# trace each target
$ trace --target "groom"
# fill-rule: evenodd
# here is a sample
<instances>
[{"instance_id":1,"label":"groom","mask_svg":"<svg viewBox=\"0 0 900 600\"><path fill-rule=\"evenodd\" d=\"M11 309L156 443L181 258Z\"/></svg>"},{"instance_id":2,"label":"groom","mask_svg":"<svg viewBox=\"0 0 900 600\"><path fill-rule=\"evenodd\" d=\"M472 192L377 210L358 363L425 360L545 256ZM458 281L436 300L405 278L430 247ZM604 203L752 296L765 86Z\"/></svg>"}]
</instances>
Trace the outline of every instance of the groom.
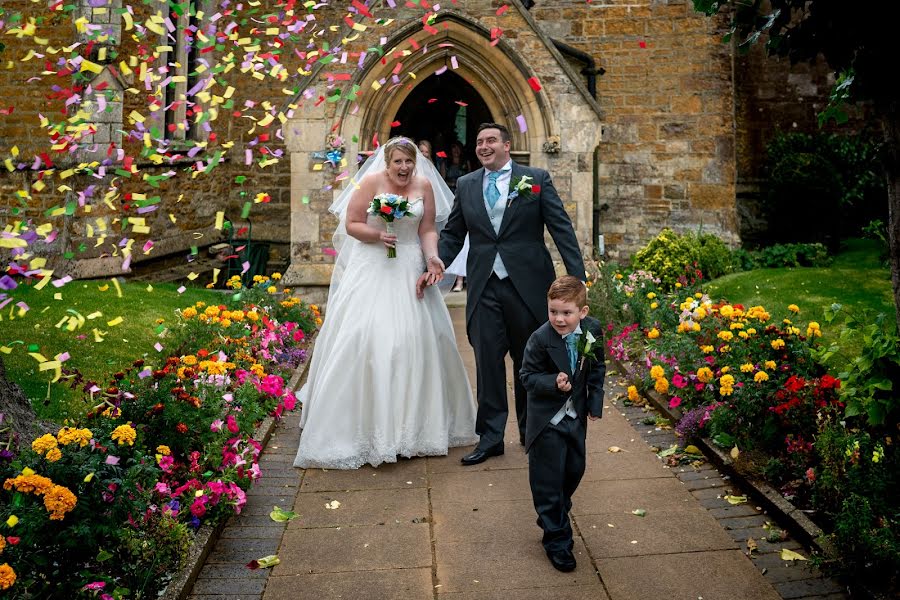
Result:
<instances>
[{"instance_id":1,"label":"groom","mask_svg":"<svg viewBox=\"0 0 900 600\"><path fill-rule=\"evenodd\" d=\"M504 432L508 414L505 357L508 352L512 356L515 385L515 400L520 444L525 438L526 410L526 392L518 377L528 337L547 319L547 292L556 275L544 238L545 226L553 238L569 274L585 281L585 271L581 253L572 225L547 171L518 164L510 159L510 136L507 128L494 122L479 125L475 151L483 167L458 179L453 209L439 239L439 257L448 266L462 249L467 232L470 242L467 264L468 291L466 312L467 336L475 351L478 407L475 430L481 438L474 451L461 459L464 465L475 465L504 452ZM424 284L424 276L417 285L420 292Z\"/></svg>"}]
</instances>

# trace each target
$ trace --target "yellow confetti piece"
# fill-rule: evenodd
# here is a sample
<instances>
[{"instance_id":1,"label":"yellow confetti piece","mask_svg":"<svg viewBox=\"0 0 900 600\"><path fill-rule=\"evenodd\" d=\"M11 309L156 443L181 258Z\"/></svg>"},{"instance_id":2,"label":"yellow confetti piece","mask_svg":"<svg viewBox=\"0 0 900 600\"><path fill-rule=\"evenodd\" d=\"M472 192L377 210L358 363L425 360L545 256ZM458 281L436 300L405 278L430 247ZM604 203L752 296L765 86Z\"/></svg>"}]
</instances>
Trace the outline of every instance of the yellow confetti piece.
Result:
<instances>
[{"instance_id":1,"label":"yellow confetti piece","mask_svg":"<svg viewBox=\"0 0 900 600\"><path fill-rule=\"evenodd\" d=\"M41 272L42 280L36 284L34 288L36 290L42 290L50 281L53 270L45 270Z\"/></svg>"},{"instance_id":2,"label":"yellow confetti piece","mask_svg":"<svg viewBox=\"0 0 900 600\"><path fill-rule=\"evenodd\" d=\"M213 276L212 283L216 285L217 281L221 269L217 268L213 268Z\"/></svg>"},{"instance_id":3,"label":"yellow confetti piece","mask_svg":"<svg viewBox=\"0 0 900 600\"><path fill-rule=\"evenodd\" d=\"M129 115L129 119L135 122L143 123L146 119L142 114L135 110L133 110ZM142 63L142 67L143 65L145 63Z\"/></svg>"},{"instance_id":4,"label":"yellow confetti piece","mask_svg":"<svg viewBox=\"0 0 900 600\"><path fill-rule=\"evenodd\" d=\"M90 71L98 74L102 72L103 68L101 65L97 64L85 59L81 62L80 72Z\"/></svg>"},{"instance_id":5,"label":"yellow confetti piece","mask_svg":"<svg viewBox=\"0 0 900 600\"><path fill-rule=\"evenodd\" d=\"M113 278L111 280L116 290L117 296L117 297L121 298L123 296L121 288L119 283L117 279Z\"/></svg>"},{"instance_id":6,"label":"yellow confetti piece","mask_svg":"<svg viewBox=\"0 0 900 600\"><path fill-rule=\"evenodd\" d=\"M187 276L187 277L190 281L194 281L199 276L198 274L194 272L190 272Z\"/></svg>"},{"instance_id":7,"label":"yellow confetti piece","mask_svg":"<svg viewBox=\"0 0 900 600\"><path fill-rule=\"evenodd\" d=\"M215 226L214 224L215 229L220 230L222 229L224 221L224 211L217 211L216 215Z\"/></svg>"},{"instance_id":8,"label":"yellow confetti piece","mask_svg":"<svg viewBox=\"0 0 900 600\"><path fill-rule=\"evenodd\" d=\"M53 361L47 361L42 363L39 367L39 371L55 370L55 375L51 382L55 382L59 380L61 376L61 362L57 360Z\"/></svg>"},{"instance_id":9,"label":"yellow confetti piece","mask_svg":"<svg viewBox=\"0 0 900 600\"><path fill-rule=\"evenodd\" d=\"M0 238L0 248L22 248L27 247L28 243L24 240L19 238Z\"/></svg>"},{"instance_id":10,"label":"yellow confetti piece","mask_svg":"<svg viewBox=\"0 0 900 600\"><path fill-rule=\"evenodd\" d=\"M36 352L29 352L28 354L38 362L41 363L48 361L46 360L48 359L41 354Z\"/></svg>"},{"instance_id":11,"label":"yellow confetti piece","mask_svg":"<svg viewBox=\"0 0 900 600\"><path fill-rule=\"evenodd\" d=\"M87 320L92 320L103 316L102 312L98 311L96 311L86 316Z\"/></svg>"},{"instance_id":12,"label":"yellow confetti piece","mask_svg":"<svg viewBox=\"0 0 900 600\"><path fill-rule=\"evenodd\" d=\"M116 326L120 324L124 321L123 317L119 316L107 322L107 325L111 327Z\"/></svg>"},{"instance_id":13,"label":"yellow confetti piece","mask_svg":"<svg viewBox=\"0 0 900 600\"><path fill-rule=\"evenodd\" d=\"M102 336L101 332L97 329L96 328L92 330L94 335L94 341L99 343L104 341L104 339Z\"/></svg>"}]
</instances>

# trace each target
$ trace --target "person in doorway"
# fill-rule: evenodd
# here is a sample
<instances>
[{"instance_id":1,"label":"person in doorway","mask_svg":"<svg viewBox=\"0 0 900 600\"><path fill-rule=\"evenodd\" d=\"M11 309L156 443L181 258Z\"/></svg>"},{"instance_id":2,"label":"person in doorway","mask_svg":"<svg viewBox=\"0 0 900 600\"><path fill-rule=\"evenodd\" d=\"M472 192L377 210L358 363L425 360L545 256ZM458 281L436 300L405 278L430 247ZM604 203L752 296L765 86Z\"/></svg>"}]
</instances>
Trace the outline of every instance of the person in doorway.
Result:
<instances>
[{"instance_id":1,"label":"person in doorway","mask_svg":"<svg viewBox=\"0 0 900 600\"><path fill-rule=\"evenodd\" d=\"M548 320L531 335L525 349L520 372L521 381L527 392L527 417L525 445L529 460L529 479L538 525L544 530L542 542L550 562L556 569L566 572L575 569L576 563L573 551L573 534L568 515L572 505L572 497L585 471L587 419L596 420L602 416L605 369L602 340L602 328L598 320L588 316L586 285L576 277L564 276L554 280L547 294Z\"/></svg>"},{"instance_id":2,"label":"person in doorway","mask_svg":"<svg viewBox=\"0 0 900 600\"><path fill-rule=\"evenodd\" d=\"M430 161L434 162L432 150L432 145L430 141L426 139L423 139L418 142L418 148L423 157Z\"/></svg>"},{"instance_id":3,"label":"person in doorway","mask_svg":"<svg viewBox=\"0 0 900 600\"><path fill-rule=\"evenodd\" d=\"M483 167L458 179L453 208L440 236L439 254L442 264L451 264L463 247L467 234L470 241L466 270L469 285L466 307L467 334L475 352L478 408L476 426L480 439L474 451L462 458L463 465L473 465L504 453L504 433L509 413L506 380L505 355L510 354L514 364L515 403L520 444L524 444L526 431L526 392L519 377L526 341L547 316L546 291L555 278L555 269L544 240L545 227L556 244L567 272L583 281L586 277L581 251L570 219L547 171L518 164L510 158L511 139L507 127L496 123L484 123L477 130L476 154ZM429 279L426 272L419 279L416 292L423 293Z\"/></svg>"},{"instance_id":4,"label":"person in doorway","mask_svg":"<svg viewBox=\"0 0 900 600\"><path fill-rule=\"evenodd\" d=\"M458 140L454 140L450 148L450 154L443 165L442 174L448 187L455 190L458 178L471 171L469 163L464 156L464 148ZM469 247L468 235L464 241L463 247L455 259L447 268L447 274L457 276L451 291L458 292L464 290L466 279L466 265Z\"/></svg>"}]
</instances>

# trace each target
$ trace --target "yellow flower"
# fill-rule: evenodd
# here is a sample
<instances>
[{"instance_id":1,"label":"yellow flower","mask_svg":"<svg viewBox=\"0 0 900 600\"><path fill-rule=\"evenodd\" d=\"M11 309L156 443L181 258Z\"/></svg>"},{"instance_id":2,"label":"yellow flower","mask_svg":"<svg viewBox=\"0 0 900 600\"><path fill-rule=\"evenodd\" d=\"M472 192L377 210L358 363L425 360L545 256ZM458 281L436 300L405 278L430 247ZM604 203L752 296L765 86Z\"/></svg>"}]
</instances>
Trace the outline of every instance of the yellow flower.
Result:
<instances>
[{"instance_id":1,"label":"yellow flower","mask_svg":"<svg viewBox=\"0 0 900 600\"><path fill-rule=\"evenodd\" d=\"M47 461L52 463L56 462L62 458L62 454L59 448L53 448L48 450L46 456Z\"/></svg>"},{"instance_id":2,"label":"yellow flower","mask_svg":"<svg viewBox=\"0 0 900 600\"><path fill-rule=\"evenodd\" d=\"M719 381L721 385L729 387L733 387L735 380L733 376L729 374L726 374L720 377Z\"/></svg>"},{"instance_id":3,"label":"yellow flower","mask_svg":"<svg viewBox=\"0 0 900 600\"><path fill-rule=\"evenodd\" d=\"M257 311L253 310L246 312L246 318L252 321L256 321L259 320L259 315Z\"/></svg>"},{"instance_id":4,"label":"yellow flower","mask_svg":"<svg viewBox=\"0 0 900 600\"><path fill-rule=\"evenodd\" d=\"M632 385L627 388L627 396L629 401L635 402L639 399L639 395L636 386Z\"/></svg>"},{"instance_id":5,"label":"yellow flower","mask_svg":"<svg viewBox=\"0 0 900 600\"><path fill-rule=\"evenodd\" d=\"M32 441L32 450L41 456L46 452L52 449L56 449L58 445L57 439L52 434L46 434Z\"/></svg>"},{"instance_id":6,"label":"yellow flower","mask_svg":"<svg viewBox=\"0 0 900 600\"><path fill-rule=\"evenodd\" d=\"M730 331L720 331L717 335L718 338L723 340L724 341L728 342L732 340L734 336L733 335Z\"/></svg>"},{"instance_id":7,"label":"yellow flower","mask_svg":"<svg viewBox=\"0 0 900 600\"><path fill-rule=\"evenodd\" d=\"M800 332L799 328L794 326L790 326L787 330L789 334L799 336Z\"/></svg>"},{"instance_id":8,"label":"yellow flower","mask_svg":"<svg viewBox=\"0 0 900 600\"><path fill-rule=\"evenodd\" d=\"M653 302L650 304L650 308L655 310L656 309L658 308L658 304L657 302Z\"/></svg>"},{"instance_id":9,"label":"yellow flower","mask_svg":"<svg viewBox=\"0 0 900 600\"><path fill-rule=\"evenodd\" d=\"M229 327L232 323L233 322L229 319L222 319L220 323L221 327L225 328Z\"/></svg>"},{"instance_id":10,"label":"yellow flower","mask_svg":"<svg viewBox=\"0 0 900 600\"><path fill-rule=\"evenodd\" d=\"M821 332L819 323L814 321L809 323L806 331L807 337L821 337Z\"/></svg>"},{"instance_id":11,"label":"yellow flower","mask_svg":"<svg viewBox=\"0 0 900 600\"><path fill-rule=\"evenodd\" d=\"M80 447L84 447L90 442L93 437L91 430L87 429L78 429L70 427L63 427L57 434L57 438L60 444L64 446L74 443L78 443Z\"/></svg>"},{"instance_id":12,"label":"yellow flower","mask_svg":"<svg viewBox=\"0 0 900 600\"><path fill-rule=\"evenodd\" d=\"M747 339L749 338L749 334L745 331L740 331L738 334L738 336L742 339Z\"/></svg>"},{"instance_id":13,"label":"yellow flower","mask_svg":"<svg viewBox=\"0 0 900 600\"><path fill-rule=\"evenodd\" d=\"M791 304L788 306L788 310L793 313L798 313L800 312L800 308L795 304Z\"/></svg>"},{"instance_id":14,"label":"yellow flower","mask_svg":"<svg viewBox=\"0 0 900 600\"><path fill-rule=\"evenodd\" d=\"M156 450L156 452L165 456L169 456L171 453L171 449L166 445L159 445Z\"/></svg>"},{"instance_id":15,"label":"yellow flower","mask_svg":"<svg viewBox=\"0 0 900 600\"><path fill-rule=\"evenodd\" d=\"M720 369L721 373L727 373L731 370L730 366L725 366Z\"/></svg>"},{"instance_id":16,"label":"yellow flower","mask_svg":"<svg viewBox=\"0 0 900 600\"><path fill-rule=\"evenodd\" d=\"M731 348L729 344L728 346L727 344L720 347L719 351L724 354L730 352Z\"/></svg>"},{"instance_id":17,"label":"yellow flower","mask_svg":"<svg viewBox=\"0 0 900 600\"><path fill-rule=\"evenodd\" d=\"M272 274L271 278L274 280L279 280L282 278L282 274L278 272L276 272Z\"/></svg>"},{"instance_id":18,"label":"yellow flower","mask_svg":"<svg viewBox=\"0 0 900 600\"><path fill-rule=\"evenodd\" d=\"M647 298L652 300L653 299L657 296L656 295L654 292L650 292L646 294L646 296Z\"/></svg>"},{"instance_id":19,"label":"yellow flower","mask_svg":"<svg viewBox=\"0 0 900 600\"><path fill-rule=\"evenodd\" d=\"M755 368L753 364L749 363L745 363L740 366L740 368L741 372L745 372L746 373L754 371Z\"/></svg>"},{"instance_id":20,"label":"yellow flower","mask_svg":"<svg viewBox=\"0 0 900 600\"><path fill-rule=\"evenodd\" d=\"M776 350L783 348L785 344L784 340L780 339L776 339L771 341L771 347Z\"/></svg>"},{"instance_id":21,"label":"yellow flower","mask_svg":"<svg viewBox=\"0 0 900 600\"><path fill-rule=\"evenodd\" d=\"M206 303L202 301L197 301L194 306L197 308L202 308L206 306Z\"/></svg>"},{"instance_id":22,"label":"yellow flower","mask_svg":"<svg viewBox=\"0 0 900 600\"><path fill-rule=\"evenodd\" d=\"M730 330L738 329L742 329L744 328L744 324L740 322L732 322L729 326Z\"/></svg>"},{"instance_id":23,"label":"yellow flower","mask_svg":"<svg viewBox=\"0 0 900 600\"><path fill-rule=\"evenodd\" d=\"M197 359L195 355L186 355L181 357L181 361L184 365L192 366L197 364Z\"/></svg>"},{"instance_id":24,"label":"yellow flower","mask_svg":"<svg viewBox=\"0 0 900 600\"><path fill-rule=\"evenodd\" d=\"M749 328L745 331L750 335L755 335L757 332L758 331L754 328Z\"/></svg>"},{"instance_id":25,"label":"yellow flower","mask_svg":"<svg viewBox=\"0 0 900 600\"><path fill-rule=\"evenodd\" d=\"M758 371L754 376L754 381L758 383L759 383L770 380L768 374L764 371Z\"/></svg>"},{"instance_id":26,"label":"yellow flower","mask_svg":"<svg viewBox=\"0 0 900 600\"><path fill-rule=\"evenodd\" d=\"M277 293L277 287L273 285L267 288L267 292L270 294L274 294Z\"/></svg>"},{"instance_id":27,"label":"yellow flower","mask_svg":"<svg viewBox=\"0 0 900 600\"><path fill-rule=\"evenodd\" d=\"M699 307L694 311L693 315L695 319L700 320L704 319L707 315L708 314L706 309L703 306Z\"/></svg>"},{"instance_id":28,"label":"yellow flower","mask_svg":"<svg viewBox=\"0 0 900 600\"><path fill-rule=\"evenodd\" d=\"M776 361L768 360L764 363L765 368L768 369L772 370L776 369L777 366L775 362Z\"/></svg>"},{"instance_id":29,"label":"yellow flower","mask_svg":"<svg viewBox=\"0 0 900 600\"><path fill-rule=\"evenodd\" d=\"M0 554L2 554L4 549L6 545L6 541L4 536L0 535Z\"/></svg>"},{"instance_id":30,"label":"yellow flower","mask_svg":"<svg viewBox=\"0 0 900 600\"><path fill-rule=\"evenodd\" d=\"M263 365L257 363L252 365L249 370L257 376L257 377L262 378L265 372Z\"/></svg>"},{"instance_id":31,"label":"yellow flower","mask_svg":"<svg viewBox=\"0 0 900 600\"><path fill-rule=\"evenodd\" d=\"M713 353L715 350L714 346L710 345L703 345L705 346L701 346L701 351L706 354Z\"/></svg>"},{"instance_id":32,"label":"yellow flower","mask_svg":"<svg viewBox=\"0 0 900 600\"><path fill-rule=\"evenodd\" d=\"M660 336L660 332L654 327L648 332L647 337L650 339L655 339L659 337Z\"/></svg>"},{"instance_id":33,"label":"yellow flower","mask_svg":"<svg viewBox=\"0 0 900 600\"><path fill-rule=\"evenodd\" d=\"M712 380L714 375L711 369L707 367L702 367L697 370L697 379L703 383L708 383Z\"/></svg>"},{"instance_id":34,"label":"yellow flower","mask_svg":"<svg viewBox=\"0 0 900 600\"><path fill-rule=\"evenodd\" d=\"M760 306L755 306L750 308L747 312L748 318L753 318L758 320L761 322L767 322L770 318L770 314L765 311L764 307Z\"/></svg>"},{"instance_id":35,"label":"yellow flower","mask_svg":"<svg viewBox=\"0 0 900 600\"><path fill-rule=\"evenodd\" d=\"M783 324L787 325L791 325L792 323L793 322L789 319L785 318L784 320L783 318Z\"/></svg>"},{"instance_id":36,"label":"yellow flower","mask_svg":"<svg viewBox=\"0 0 900 600\"><path fill-rule=\"evenodd\" d=\"M665 373L663 367L659 365L654 365L651 367L650 374L651 378L658 379L664 377Z\"/></svg>"},{"instance_id":37,"label":"yellow flower","mask_svg":"<svg viewBox=\"0 0 900 600\"><path fill-rule=\"evenodd\" d=\"M730 318L734 313L734 308L730 305L724 305L719 308L719 312L722 316L726 318Z\"/></svg>"},{"instance_id":38,"label":"yellow flower","mask_svg":"<svg viewBox=\"0 0 900 600\"><path fill-rule=\"evenodd\" d=\"M195 308L191 307L186 307L188 308L183 309L181 315L182 313L182 317L187 318L187 319L195 317L197 315L197 311Z\"/></svg>"},{"instance_id":39,"label":"yellow flower","mask_svg":"<svg viewBox=\"0 0 900 600\"><path fill-rule=\"evenodd\" d=\"M695 298L698 299L702 299L703 295L701 292L696 292L694 295Z\"/></svg>"},{"instance_id":40,"label":"yellow flower","mask_svg":"<svg viewBox=\"0 0 900 600\"><path fill-rule=\"evenodd\" d=\"M6 521L6 525L11 528L18 524L19 520L17 516L15 515L11 515Z\"/></svg>"},{"instance_id":41,"label":"yellow flower","mask_svg":"<svg viewBox=\"0 0 900 600\"><path fill-rule=\"evenodd\" d=\"M733 388L729 386L722 386L719 391L721 396L727 396L732 394L733 392Z\"/></svg>"},{"instance_id":42,"label":"yellow flower","mask_svg":"<svg viewBox=\"0 0 900 600\"><path fill-rule=\"evenodd\" d=\"M204 312L207 316L212 317L218 316L220 312L220 310L218 306L212 305L214 306L208 306L205 310Z\"/></svg>"},{"instance_id":43,"label":"yellow flower","mask_svg":"<svg viewBox=\"0 0 900 600\"><path fill-rule=\"evenodd\" d=\"M663 377L659 377L661 378L656 379L654 387L657 392L661 394L667 393L669 389L669 383L667 379Z\"/></svg>"},{"instance_id":44,"label":"yellow flower","mask_svg":"<svg viewBox=\"0 0 900 600\"><path fill-rule=\"evenodd\" d=\"M675 285L676 288L679 289L683 286L682 285L680 282L676 282Z\"/></svg>"},{"instance_id":45,"label":"yellow flower","mask_svg":"<svg viewBox=\"0 0 900 600\"><path fill-rule=\"evenodd\" d=\"M129 424L120 425L112 432L111 437L114 441L117 441L120 446L126 444L133 446L136 436L136 430Z\"/></svg>"},{"instance_id":46,"label":"yellow flower","mask_svg":"<svg viewBox=\"0 0 900 600\"><path fill-rule=\"evenodd\" d=\"M4 590L8 589L14 585L17 579L16 574L12 567L7 563L3 563L0 567L0 590Z\"/></svg>"},{"instance_id":47,"label":"yellow flower","mask_svg":"<svg viewBox=\"0 0 900 600\"><path fill-rule=\"evenodd\" d=\"M50 520L62 520L67 512L70 512L75 506L77 502L77 498L68 488L58 485L54 485L44 496L44 504L50 515Z\"/></svg>"},{"instance_id":48,"label":"yellow flower","mask_svg":"<svg viewBox=\"0 0 900 600\"><path fill-rule=\"evenodd\" d=\"M615 279L619 280L623 279L623 275L620 273L616 273L614 277L615 277Z\"/></svg>"}]
</instances>

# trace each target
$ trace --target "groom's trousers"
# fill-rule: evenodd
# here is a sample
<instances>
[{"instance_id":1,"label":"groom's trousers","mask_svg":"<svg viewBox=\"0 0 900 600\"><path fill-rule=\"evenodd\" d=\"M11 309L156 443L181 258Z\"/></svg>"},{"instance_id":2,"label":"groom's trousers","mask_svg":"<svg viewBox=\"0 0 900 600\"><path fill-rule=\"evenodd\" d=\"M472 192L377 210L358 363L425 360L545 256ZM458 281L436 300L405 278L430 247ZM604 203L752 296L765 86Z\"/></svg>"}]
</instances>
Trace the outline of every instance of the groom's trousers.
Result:
<instances>
[{"instance_id":1,"label":"groom's trousers","mask_svg":"<svg viewBox=\"0 0 900 600\"><path fill-rule=\"evenodd\" d=\"M477 394L478 406L476 422L476 432L480 437L478 448L488 449L503 441L509 411L505 357L508 352L513 360L514 393L518 427L520 438L524 439L526 419L526 392L519 379L524 350L529 337L539 325L509 278L500 279L492 273L481 295L469 321L467 333L475 353L477 376Z\"/></svg>"}]
</instances>

